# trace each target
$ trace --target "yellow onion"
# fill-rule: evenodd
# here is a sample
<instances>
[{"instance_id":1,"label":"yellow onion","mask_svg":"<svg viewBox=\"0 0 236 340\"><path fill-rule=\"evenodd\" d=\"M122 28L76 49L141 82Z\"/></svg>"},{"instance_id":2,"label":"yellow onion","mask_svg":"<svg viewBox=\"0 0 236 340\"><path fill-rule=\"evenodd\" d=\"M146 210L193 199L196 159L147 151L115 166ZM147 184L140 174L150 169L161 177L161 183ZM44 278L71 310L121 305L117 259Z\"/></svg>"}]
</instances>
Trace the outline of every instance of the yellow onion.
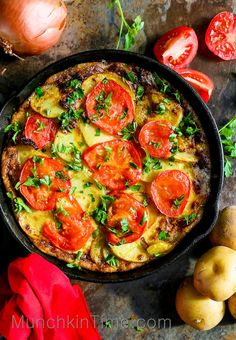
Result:
<instances>
[{"instance_id":1,"label":"yellow onion","mask_svg":"<svg viewBox=\"0 0 236 340\"><path fill-rule=\"evenodd\" d=\"M22 55L33 55L42 53L57 43L63 31L66 22L67 10L63 0L0 0L0 43L6 53Z\"/></svg>"}]
</instances>

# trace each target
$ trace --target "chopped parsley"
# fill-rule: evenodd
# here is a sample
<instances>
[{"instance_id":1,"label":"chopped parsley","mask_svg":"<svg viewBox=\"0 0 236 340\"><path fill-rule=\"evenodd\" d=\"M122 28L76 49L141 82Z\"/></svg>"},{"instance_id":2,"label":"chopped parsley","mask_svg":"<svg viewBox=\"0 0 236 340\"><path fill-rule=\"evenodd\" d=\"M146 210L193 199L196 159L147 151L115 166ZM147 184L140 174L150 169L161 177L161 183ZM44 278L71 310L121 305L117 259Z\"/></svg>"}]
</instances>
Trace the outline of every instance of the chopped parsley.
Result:
<instances>
[{"instance_id":1,"label":"chopped parsley","mask_svg":"<svg viewBox=\"0 0 236 340\"><path fill-rule=\"evenodd\" d=\"M152 170L158 170L162 169L162 165L160 160L152 157L146 151L146 155L143 161L143 168L145 173L147 173L151 171Z\"/></svg>"},{"instance_id":2,"label":"chopped parsley","mask_svg":"<svg viewBox=\"0 0 236 340\"><path fill-rule=\"evenodd\" d=\"M158 142L150 141L149 144L150 145L157 149L160 145L160 142Z\"/></svg>"},{"instance_id":3,"label":"chopped parsley","mask_svg":"<svg viewBox=\"0 0 236 340\"><path fill-rule=\"evenodd\" d=\"M133 83L137 83L137 78L134 73L135 72L130 71L132 72L127 72L125 76L125 80L126 79L132 82Z\"/></svg>"},{"instance_id":4,"label":"chopped parsley","mask_svg":"<svg viewBox=\"0 0 236 340\"><path fill-rule=\"evenodd\" d=\"M144 89L143 86L138 86L136 93L136 97L139 101L141 99L144 93Z\"/></svg>"},{"instance_id":5,"label":"chopped parsley","mask_svg":"<svg viewBox=\"0 0 236 340\"><path fill-rule=\"evenodd\" d=\"M188 113L182 120L179 125L179 130L180 128L181 133L189 137L193 136L200 130L197 126L197 125L192 116L191 113Z\"/></svg>"},{"instance_id":6,"label":"chopped parsley","mask_svg":"<svg viewBox=\"0 0 236 340\"><path fill-rule=\"evenodd\" d=\"M119 261L114 255L110 254L108 254L105 259L105 262L109 264L111 266L115 267L119 266Z\"/></svg>"},{"instance_id":7,"label":"chopped parsley","mask_svg":"<svg viewBox=\"0 0 236 340\"><path fill-rule=\"evenodd\" d=\"M77 189L77 187L75 186L73 186L70 191L70 193L69 191L70 195L73 195Z\"/></svg>"},{"instance_id":8,"label":"chopped parsley","mask_svg":"<svg viewBox=\"0 0 236 340\"><path fill-rule=\"evenodd\" d=\"M95 110L100 114L102 110L106 112L109 116L109 110L112 105L112 98L113 92L109 92L106 96L106 92L105 91L101 91L99 95L96 98ZM98 119L95 114L95 117L91 119L94 121ZM102 118L101 116L100 118Z\"/></svg>"},{"instance_id":9,"label":"chopped parsley","mask_svg":"<svg viewBox=\"0 0 236 340\"><path fill-rule=\"evenodd\" d=\"M37 98L40 99L44 94L44 92L41 87L37 87L34 92L35 92Z\"/></svg>"},{"instance_id":10,"label":"chopped parsley","mask_svg":"<svg viewBox=\"0 0 236 340\"><path fill-rule=\"evenodd\" d=\"M55 175L57 178L62 180L63 181L68 181L69 179L65 174L63 171L57 171L56 170Z\"/></svg>"},{"instance_id":11,"label":"chopped parsley","mask_svg":"<svg viewBox=\"0 0 236 340\"><path fill-rule=\"evenodd\" d=\"M149 204L148 197L146 195L142 195L144 196L143 200L143 204L146 208Z\"/></svg>"},{"instance_id":12,"label":"chopped parsley","mask_svg":"<svg viewBox=\"0 0 236 340\"><path fill-rule=\"evenodd\" d=\"M96 136L100 136L101 132L100 128L96 128L95 135Z\"/></svg>"},{"instance_id":13,"label":"chopped parsley","mask_svg":"<svg viewBox=\"0 0 236 340\"><path fill-rule=\"evenodd\" d=\"M108 84L108 82L109 82L107 78L104 78L102 82L104 84Z\"/></svg>"},{"instance_id":14,"label":"chopped parsley","mask_svg":"<svg viewBox=\"0 0 236 340\"><path fill-rule=\"evenodd\" d=\"M126 218L122 218L124 219L121 219L120 223L121 227L121 231L122 233L126 233L129 229L130 227L127 219Z\"/></svg>"},{"instance_id":15,"label":"chopped parsley","mask_svg":"<svg viewBox=\"0 0 236 340\"><path fill-rule=\"evenodd\" d=\"M6 127L4 130L5 133L11 132L13 134L12 137L13 142L16 143L16 139L19 133L21 133L23 129L21 122L14 122L16 123L12 123L7 126Z\"/></svg>"},{"instance_id":16,"label":"chopped parsley","mask_svg":"<svg viewBox=\"0 0 236 340\"><path fill-rule=\"evenodd\" d=\"M129 162L129 164L132 168L137 169L138 169L138 167L135 163L131 162Z\"/></svg>"},{"instance_id":17,"label":"chopped parsley","mask_svg":"<svg viewBox=\"0 0 236 340\"><path fill-rule=\"evenodd\" d=\"M146 223L148 219L148 215L147 215L146 211L145 211L140 222L141 227L142 226Z\"/></svg>"},{"instance_id":18,"label":"chopped parsley","mask_svg":"<svg viewBox=\"0 0 236 340\"><path fill-rule=\"evenodd\" d=\"M67 264L67 267L70 268L74 268L81 269L80 265L76 262L79 261L83 255L83 252L82 251L78 251L78 253L77 253L75 258L73 262Z\"/></svg>"},{"instance_id":19,"label":"chopped parsley","mask_svg":"<svg viewBox=\"0 0 236 340\"><path fill-rule=\"evenodd\" d=\"M32 213L32 211L26 204L22 198L18 197L14 197L13 193L11 192L7 192L7 197L11 199L13 204L15 213L19 213L23 211L25 211L29 213Z\"/></svg>"},{"instance_id":20,"label":"chopped parsley","mask_svg":"<svg viewBox=\"0 0 236 340\"><path fill-rule=\"evenodd\" d=\"M158 239L162 241L164 241L169 237L171 236L166 232L163 230L159 233Z\"/></svg>"},{"instance_id":21,"label":"chopped parsley","mask_svg":"<svg viewBox=\"0 0 236 340\"><path fill-rule=\"evenodd\" d=\"M189 223L190 223L194 220L196 219L197 215L196 213L193 213L189 215L185 215L184 218L187 225L189 225Z\"/></svg>"},{"instance_id":22,"label":"chopped parsley","mask_svg":"<svg viewBox=\"0 0 236 340\"><path fill-rule=\"evenodd\" d=\"M156 110L155 109L156 114L160 115L164 115L166 112L166 106L164 102L163 101L161 102L157 105Z\"/></svg>"},{"instance_id":23,"label":"chopped parsley","mask_svg":"<svg viewBox=\"0 0 236 340\"><path fill-rule=\"evenodd\" d=\"M107 205L111 203L116 199L111 196L106 195L102 195L101 198L101 204L97 207L95 209L92 213L91 215L93 216L97 223L98 222L100 224L105 225L107 220L107 211L108 207Z\"/></svg>"},{"instance_id":24,"label":"chopped parsley","mask_svg":"<svg viewBox=\"0 0 236 340\"><path fill-rule=\"evenodd\" d=\"M84 190L86 188L88 188L92 186L92 182L86 182L83 186Z\"/></svg>"},{"instance_id":25,"label":"chopped parsley","mask_svg":"<svg viewBox=\"0 0 236 340\"><path fill-rule=\"evenodd\" d=\"M36 130L33 130L35 131L33 132L38 134L42 132L39 132L47 127L38 119L34 122L37 124L38 124L38 126Z\"/></svg>"},{"instance_id":26,"label":"chopped parsley","mask_svg":"<svg viewBox=\"0 0 236 340\"><path fill-rule=\"evenodd\" d=\"M71 121L75 120L84 119L83 114L84 114L84 110L81 108L80 108L76 111L75 111L71 108L69 108L68 111L61 113L61 114L58 118L59 121L62 129L64 129L68 127L71 122Z\"/></svg>"},{"instance_id":27,"label":"chopped parsley","mask_svg":"<svg viewBox=\"0 0 236 340\"><path fill-rule=\"evenodd\" d=\"M127 116L128 112L128 108L127 108L123 110L123 114L121 115L120 120L122 120Z\"/></svg>"},{"instance_id":28,"label":"chopped parsley","mask_svg":"<svg viewBox=\"0 0 236 340\"><path fill-rule=\"evenodd\" d=\"M133 191L139 191L141 187L142 186L138 184L136 185L130 186L129 189Z\"/></svg>"},{"instance_id":29,"label":"chopped parsley","mask_svg":"<svg viewBox=\"0 0 236 340\"><path fill-rule=\"evenodd\" d=\"M123 128L121 132L122 138L122 139L127 140L131 139L132 137L136 140L134 135L136 131L138 125L136 121L132 121L134 122L128 124L125 128Z\"/></svg>"},{"instance_id":30,"label":"chopped parsley","mask_svg":"<svg viewBox=\"0 0 236 340\"><path fill-rule=\"evenodd\" d=\"M180 196L174 200L173 201L173 205L175 209L176 207L176 209L180 207L181 204L185 197L184 193L183 195Z\"/></svg>"},{"instance_id":31,"label":"chopped parsley","mask_svg":"<svg viewBox=\"0 0 236 340\"><path fill-rule=\"evenodd\" d=\"M109 146L105 145L104 147L105 151L105 160L104 158L105 162L109 161L111 153L112 153L112 148Z\"/></svg>"}]
</instances>

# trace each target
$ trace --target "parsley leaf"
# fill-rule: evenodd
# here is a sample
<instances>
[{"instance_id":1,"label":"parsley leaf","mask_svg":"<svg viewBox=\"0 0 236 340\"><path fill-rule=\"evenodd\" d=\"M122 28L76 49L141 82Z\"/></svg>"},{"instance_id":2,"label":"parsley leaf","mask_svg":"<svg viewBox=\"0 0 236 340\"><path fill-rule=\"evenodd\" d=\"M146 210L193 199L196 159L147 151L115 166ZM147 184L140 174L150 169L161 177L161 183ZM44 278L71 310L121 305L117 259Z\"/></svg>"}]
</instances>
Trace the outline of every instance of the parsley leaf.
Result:
<instances>
[{"instance_id":1,"label":"parsley leaf","mask_svg":"<svg viewBox=\"0 0 236 340\"><path fill-rule=\"evenodd\" d=\"M14 209L15 213L19 213L23 211L25 211L29 213L32 213L32 211L26 204L22 198L18 197L14 197L13 193L11 192L7 192L7 197L11 199L14 206Z\"/></svg>"},{"instance_id":2,"label":"parsley leaf","mask_svg":"<svg viewBox=\"0 0 236 340\"><path fill-rule=\"evenodd\" d=\"M194 220L196 219L197 215L198 214L193 213L189 215L185 215L184 218L187 225L189 225L189 223L190 223Z\"/></svg>"},{"instance_id":3,"label":"parsley leaf","mask_svg":"<svg viewBox=\"0 0 236 340\"><path fill-rule=\"evenodd\" d=\"M147 151L144 159L143 160L143 168L145 173L147 173L151 171L152 170L158 170L162 169L162 165L160 160L155 158L151 157Z\"/></svg>"},{"instance_id":4,"label":"parsley leaf","mask_svg":"<svg viewBox=\"0 0 236 340\"><path fill-rule=\"evenodd\" d=\"M106 262L111 266L115 267L119 266L119 261L114 255L110 254L108 254L105 259L105 263Z\"/></svg>"},{"instance_id":5,"label":"parsley leaf","mask_svg":"<svg viewBox=\"0 0 236 340\"><path fill-rule=\"evenodd\" d=\"M21 122L14 122L16 123L9 124L9 125L5 127L4 132L6 133L11 132L13 133L12 138L13 142L16 143L16 139L19 133L23 130Z\"/></svg>"},{"instance_id":6,"label":"parsley leaf","mask_svg":"<svg viewBox=\"0 0 236 340\"><path fill-rule=\"evenodd\" d=\"M186 116L185 115L179 125L179 130L180 128L181 133L189 137L193 136L200 130L197 125L192 116L191 113L188 113Z\"/></svg>"},{"instance_id":7,"label":"parsley leaf","mask_svg":"<svg viewBox=\"0 0 236 340\"><path fill-rule=\"evenodd\" d=\"M169 237L171 236L166 232L164 230L160 230L162 231L159 233L158 239L162 241L164 241Z\"/></svg>"},{"instance_id":8,"label":"parsley leaf","mask_svg":"<svg viewBox=\"0 0 236 340\"><path fill-rule=\"evenodd\" d=\"M120 0L111 0L108 5L108 9L112 9L116 6L118 8L121 20L121 22L119 30L119 36L117 44L116 49L119 49L120 44L123 33L125 26L126 32L126 33L124 37L124 50L128 51L135 43L135 39L137 35L144 27L144 23L139 15L136 17L131 25L129 25L125 18L123 10L121 5Z\"/></svg>"},{"instance_id":9,"label":"parsley leaf","mask_svg":"<svg viewBox=\"0 0 236 340\"><path fill-rule=\"evenodd\" d=\"M37 87L34 92L35 92L36 95L39 100L44 94L44 93L41 87Z\"/></svg>"},{"instance_id":10,"label":"parsley leaf","mask_svg":"<svg viewBox=\"0 0 236 340\"><path fill-rule=\"evenodd\" d=\"M175 209L176 207L176 209L180 207L181 203L185 197L184 193L183 195L180 196L174 200L173 201L173 205Z\"/></svg>"},{"instance_id":11,"label":"parsley leaf","mask_svg":"<svg viewBox=\"0 0 236 340\"><path fill-rule=\"evenodd\" d=\"M122 139L127 140L131 139L133 136L135 140L135 138L134 135L136 131L137 127L138 126L136 121L132 121L134 122L128 124L125 128L123 128L121 132L122 138Z\"/></svg>"},{"instance_id":12,"label":"parsley leaf","mask_svg":"<svg viewBox=\"0 0 236 340\"><path fill-rule=\"evenodd\" d=\"M229 177L233 175L233 164L232 160L236 158L236 143L235 139L236 131L236 116L235 116L228 122L222 127L219 131L224 152L224 171L225 177Z\"/></svg>"}]
</instances>

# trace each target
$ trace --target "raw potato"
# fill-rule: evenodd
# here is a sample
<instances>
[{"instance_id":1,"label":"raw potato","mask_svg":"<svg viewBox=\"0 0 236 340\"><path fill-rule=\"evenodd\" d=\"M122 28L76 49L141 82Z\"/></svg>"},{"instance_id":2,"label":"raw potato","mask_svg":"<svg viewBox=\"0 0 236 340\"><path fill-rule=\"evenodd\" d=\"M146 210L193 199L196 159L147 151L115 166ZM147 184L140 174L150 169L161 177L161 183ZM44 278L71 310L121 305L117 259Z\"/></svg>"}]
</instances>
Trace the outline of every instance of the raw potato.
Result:
<instances>
[{"instance_id":1,"label":"raw potato","mask_svg":"<svg viewBox=\"0 0 236 340\"><path fill-rule=\"evenodd\" d=\"M43 90L43 94L39 99L38 96L34 93L33 93L30 99L30 103L33 110L48 118L55 118L59 116L65 110L61 107L60 103L61 95L58 87L54 85L43 85L45 86L41 86L42 92Z\"/></svg>"},{"instance_id":2,"label":"raw potato","mask_svg":"<svg viewBox=\"0 0 236 340\"><path fill-rule=\"evenodd\" d=\"M232 316L236 319L236 292L233 296L232 295L228 301L228 304L229 310Z\"/></svg>"},{"instance_id":3,"label":"raw potato","mask_svg":"<svg viewBox=\"0 0 236 340\"><path fill-rule=\"evenodd\" d=\"M176 309L178 314L183 321L187 324L198 330L203 331L211 329L220 323L220 322L224 316L225 310L225 303L221 302L215 301L207 297L203 296L195 289L193 285L193 281L192 277L187 277L180 286L177 292L176 297Z\"/></svg>"},{"instance_id":4,"label":"raw potato","mask_svg":"<svg viewBox=\"0 0 236 340\"><path fill-rule=\"evenodd\" d=\"M225 246L230 248L236 250L236 206L230 206L225 208L220 212L220 214L218 220L214 228L210 234L209 236L210 240L210 241L214 246L219 245Z\"/></svg>"},{"instance_id":5,"label":"raw potato","mask_svg":"<svg viewBox=\"0 0 236 340\"><path fill-rule=\"evenodd\" d=\"M233 295L236 291L236 251L224 246L218 246L211 249L199 258L196 264L194 272L194 286L202 295L207 296L212 299L218 301L223 301L227 299Z\"/></svg>"}]
</instances>

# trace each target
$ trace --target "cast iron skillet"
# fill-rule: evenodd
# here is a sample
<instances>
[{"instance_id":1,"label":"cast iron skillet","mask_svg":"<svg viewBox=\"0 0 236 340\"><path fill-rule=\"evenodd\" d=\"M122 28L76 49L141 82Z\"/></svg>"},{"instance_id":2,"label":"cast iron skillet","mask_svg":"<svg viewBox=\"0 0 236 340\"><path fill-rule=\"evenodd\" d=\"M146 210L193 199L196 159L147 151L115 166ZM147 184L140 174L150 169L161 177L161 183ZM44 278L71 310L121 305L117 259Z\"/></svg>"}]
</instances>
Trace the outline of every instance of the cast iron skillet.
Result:
<instances>
[{"instance_id":1,"label":"cast iron skillet","mask_svg":"<svg viewBox=\"0 0 236 340\"><path fill-rule=\"evenodd\" d=\"M151 274L159 270L164 267L168 270L167 266L196 244L197 242L208 234L213 226L217 216L218 210L218 202L223 180L223 155L221 143L216 124L209 109L204 103L199 96L177 73L153 60L142 55L128 52L109 50L100 50L80 53L72 56L67 57L47 67L32 78L19 94L10 99L2 109L0 117L0 156L4 147L4 127L9 123L9 119L14 112L20 105L34 90L38 86L42 85L48 77L56 73L79 63L104 60L111 61L118 61L128 63L133 63L143 68L153 72L157 72L159 76L164 78L183 94L185 98L190 104L196 113L206 134L210 150L210 155L212 167L211 180L210 184L211 188L210 196L204 210L203 216L201 220L173 251L167 255L131 271L118 273L103 273L67 268L65 263L55 258L43 253L34 246L26 235L21 229L15 219L4 189L2 181L0 187L0 211L4 221L11 232L20 243L30 252L38 253L56 265L62 270L71 278L94 282L112 283L113 282L123 282L140 278Z\"/></svg>"}]
</instances>

